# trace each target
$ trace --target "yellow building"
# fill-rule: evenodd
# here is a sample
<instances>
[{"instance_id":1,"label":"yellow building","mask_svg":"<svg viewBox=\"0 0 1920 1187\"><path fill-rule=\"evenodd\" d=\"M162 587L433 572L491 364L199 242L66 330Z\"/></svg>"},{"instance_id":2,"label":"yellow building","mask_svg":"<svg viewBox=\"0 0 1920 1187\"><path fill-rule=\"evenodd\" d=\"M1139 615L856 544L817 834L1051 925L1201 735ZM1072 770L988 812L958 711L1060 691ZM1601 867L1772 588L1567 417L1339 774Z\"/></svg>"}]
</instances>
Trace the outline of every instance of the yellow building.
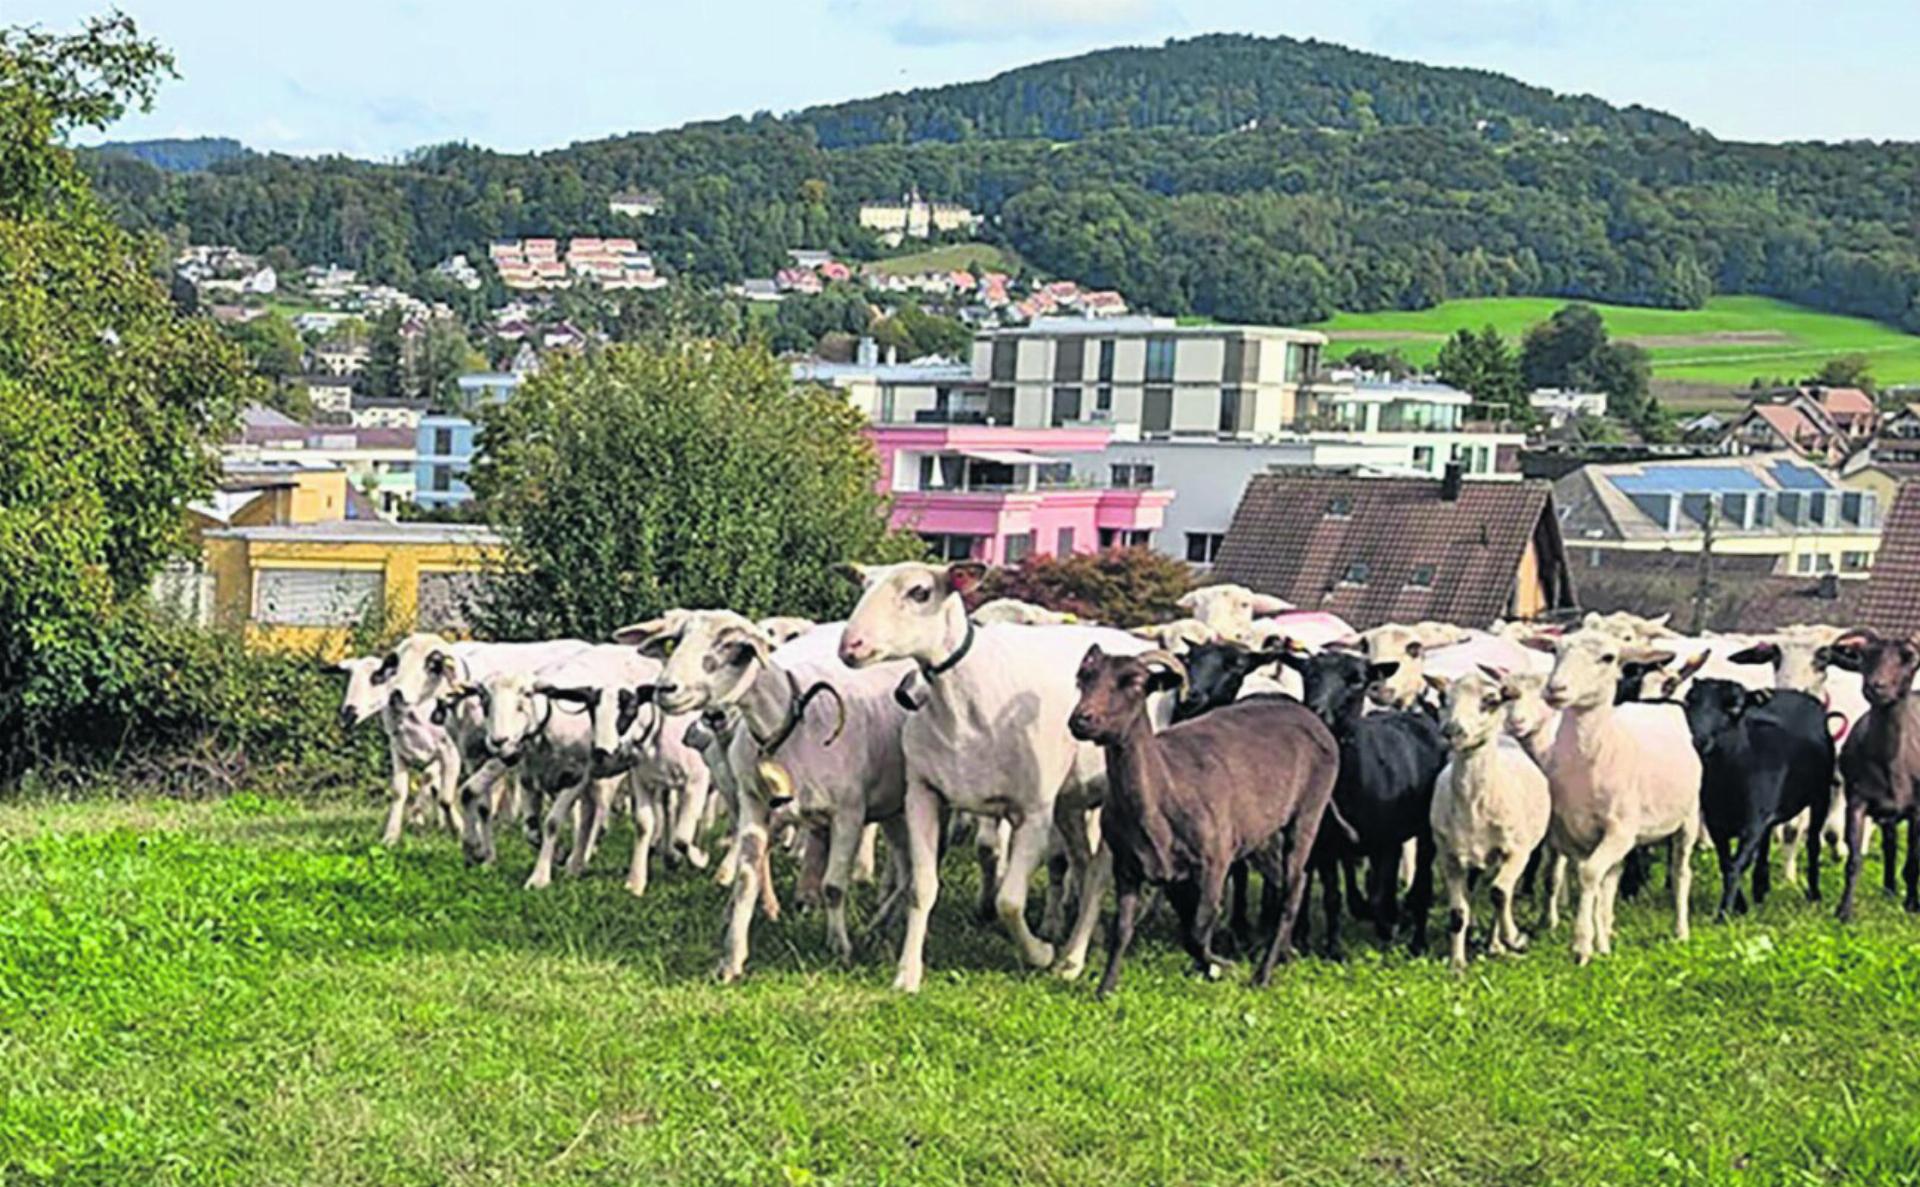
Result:
<instances>
[{"instance_id":1,"label":"yellow building","mask_svg":"<svg viewBox=\"0 0 1920 1187\"><path fill-rule=\"evenodd\" d=\"M209 528L203 534L207 568L212 576L212 619L243 630L251 644L336 658L345 654L356 628L370 620L388 629L420 629L463 634L467 609L485 567L500 554L500 537L482 525L391 522L376 520L333 520Z\"/></svg>"}]
</instances>

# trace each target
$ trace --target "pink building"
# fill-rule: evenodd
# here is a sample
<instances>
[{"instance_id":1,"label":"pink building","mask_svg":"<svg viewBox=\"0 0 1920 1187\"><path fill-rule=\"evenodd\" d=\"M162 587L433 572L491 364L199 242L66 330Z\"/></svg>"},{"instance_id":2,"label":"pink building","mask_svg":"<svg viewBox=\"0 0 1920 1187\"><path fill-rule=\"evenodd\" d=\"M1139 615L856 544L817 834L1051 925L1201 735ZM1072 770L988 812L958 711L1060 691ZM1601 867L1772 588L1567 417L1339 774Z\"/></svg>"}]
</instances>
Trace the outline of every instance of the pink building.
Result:
<instances>
[{"instance_id":1,"label":"pink building","mask_svg":"<svg viewBox=\"0 0 1920 1187\"><path fill-rule=\"evenodd\" d=\"M994 564L1015 564L1027 556L1090 552L1109 546L1151 545L1174 491L1088 484L1075 478L1066 454L1097 453L1108 444L1110 429L1096 425L1027 429L975 424L873 424L868 430L881 454L882 486L893 498L892 525L923 535L942 559L974 558Z\"/></svg>"}]
</instances>

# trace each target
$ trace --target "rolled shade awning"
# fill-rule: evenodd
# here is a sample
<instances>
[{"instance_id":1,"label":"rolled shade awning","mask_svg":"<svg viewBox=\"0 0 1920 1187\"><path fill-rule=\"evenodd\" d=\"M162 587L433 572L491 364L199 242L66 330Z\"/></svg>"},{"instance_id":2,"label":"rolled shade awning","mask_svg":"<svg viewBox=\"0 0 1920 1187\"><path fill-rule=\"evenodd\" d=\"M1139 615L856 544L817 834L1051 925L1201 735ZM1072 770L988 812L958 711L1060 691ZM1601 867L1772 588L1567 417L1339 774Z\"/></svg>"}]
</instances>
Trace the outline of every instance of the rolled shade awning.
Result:
<instances>
[{"instance_id":1,"label":"rolled shade awning","mask_svg":"<svg viewBox=\"0 0 1920 1187\"><path fill-rule=\"evenodd\" d=\"M970 459L1010 465L1044 465L1061 463L1063 459L1020 451L1005 450L966 449L959 452L965 457Z\"/></svg>"}]
</instances>

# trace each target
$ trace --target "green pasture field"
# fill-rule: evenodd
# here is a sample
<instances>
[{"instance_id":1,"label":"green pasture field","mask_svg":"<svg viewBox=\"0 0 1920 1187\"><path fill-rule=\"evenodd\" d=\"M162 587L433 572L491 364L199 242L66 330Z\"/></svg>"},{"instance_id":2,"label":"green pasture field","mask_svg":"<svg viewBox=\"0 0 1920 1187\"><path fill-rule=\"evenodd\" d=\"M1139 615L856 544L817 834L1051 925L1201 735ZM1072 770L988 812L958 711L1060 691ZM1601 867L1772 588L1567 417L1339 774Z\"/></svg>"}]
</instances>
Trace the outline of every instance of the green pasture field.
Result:
<instances>
[{"instance_id":1,"label":"green pasture field","mask_svg":"<svg viewBox=\"0 0 1920 1187\"><path fill-rule=\"evenodd\" d=\"M1613 336L1641 343L1653 357L1655 379L1682 385L1745 388L1754 377L1793 379L1816 371L1828 358L1861 353L1871 361L1872 373L1881 386L1920 383L1920 338L1868 319L1824 313L1763 297L1725 296L1711 299L1703 309L1681 311L1597 304ZM1360 346L1399 350L1415 363L1431 362L1447 336L1461 328L1476 330L1490 324L1516 343L1526 330L1568 302L1559 298L1490 298L1449 301L1430 309L1406 312L1342 313L1314 326L1333 337L1330 353L1336 357Z\"/></svg>"},{"instance_id":2,"label":"green pasture field","mask_svg":"<svg viewBox=\"0 0 1920 1187\"><path fill-rule=\"evenodd\" d=\"M1920 923L1879 891L1876 855L1857 922L1844 928L1818 907L1790 888L1730 926L1710 922L1711 858L1697 867L1694 939L1675 944L1664 894L1623 908L1616 954L1583 971L1572 966L1565 925L1519 958L1479 959L1464 978L1351 931L1346 964L1304 959L1256 992L1240 967L1216 984L1190 978L1164 921L1145 927L1116 999L1097 1004L1091 986L1022 970L998 931L973 921L970 855L950 854L920 996L891 990L892 938L843 969L826 956L819 917L796 912L757 927L748 979L729 988L711 982L723 892L690 870L661 874L643 901L621 887L629 833L617 829L586 879L522 891L531 856L519 839L504 840L498 869L466 869L450 837L412 834L393 852L377 846L378 806L306 805L246 796L214 804L136 801L0 806L0 1184L1171 1184L1910 1183L1920 1179Z\"/></svg>"}]
</instances>

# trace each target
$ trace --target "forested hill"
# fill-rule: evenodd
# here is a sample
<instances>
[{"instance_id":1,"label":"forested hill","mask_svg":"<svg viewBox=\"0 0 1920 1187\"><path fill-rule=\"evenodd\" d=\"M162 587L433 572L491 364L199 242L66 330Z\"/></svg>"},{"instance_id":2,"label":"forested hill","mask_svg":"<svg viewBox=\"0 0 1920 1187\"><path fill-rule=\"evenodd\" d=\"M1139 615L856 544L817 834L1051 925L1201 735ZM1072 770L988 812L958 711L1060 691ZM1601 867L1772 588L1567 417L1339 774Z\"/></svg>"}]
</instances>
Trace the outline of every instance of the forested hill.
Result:
<instances>
[{"instance_id":1,"label":"forested hill","mask_svg":"<svg viewBox=\"0 0 1920 1187\"><path fill-rule=\"evenodd\" d=\"M1040 272L1121 290L1137 308L1246 321L1309 322L1338 309L1420 308L1451 297L1537 295L1692 308L1716 292L1772 296L1920 330L1920 144L1756 145L1717 140L1664 115L1567 98L1484 72L1441 71L1316 44L1228 37L1097 55L1014 72L990 83L594 141L540 154L503 154L455 144L421 151L398 165L252 154L191 173L165 173L120 153L87 154L93 179L129 226L356 267L377 279L406 283L454 251L482 255L489 238L527 235L636 234L672 272L706 282L772 275L793 247L823 248L857 260L883 251L857 220L860 203L907 192L967 204L989 218L983 236L1014 248ZM642 221L608 212L608 195L633 188L662 193L662 211ZM976 112L975 136L946 140L937 124ZM863 144L866 125L895 117L900 136ZM1248 62L1296 57L1304 66L1261 75ZM1130 125L1062 138L1059 120L1086 129L1117 119Z\"/></svg>"},{"instance_id":2,"label":"forested hill","mask_svg":"<svg viewBox=\"0 0 1920 1187\"><path fill-rule=\"evenodd\" d=\"M1154 48L1117 48L1020 68L980 82L917 90L802 110L791 118L814 128L823 147L984 138L1074 140L1102 131L1168 128L1194 133L1217 133L1257 125L1365 131L1381 127L1429 126L1471 129L1487 125L1502 134L1526 126L1566 131L1588 128L1617 133L1682 134L1691 130L1683 120L1642 107L1618 108L1591 96L1564 96L1488 71L1427 66L1315 41L1214 34Z\"/></svg>"},{"instance_id":3,"label":"forested hill","mask_svg":"<svg viewBox=\"0 0 1920 1187\"><path fill-rule=\"evenodd\" d=\"M129 156L169 172L190 172L205 169L216 163L246 155L249 150L237 140L223 137L200 137L196 138L168 138L133 141L109 141L95 146L87 151Z\"/></svg>"}]
</instances>

